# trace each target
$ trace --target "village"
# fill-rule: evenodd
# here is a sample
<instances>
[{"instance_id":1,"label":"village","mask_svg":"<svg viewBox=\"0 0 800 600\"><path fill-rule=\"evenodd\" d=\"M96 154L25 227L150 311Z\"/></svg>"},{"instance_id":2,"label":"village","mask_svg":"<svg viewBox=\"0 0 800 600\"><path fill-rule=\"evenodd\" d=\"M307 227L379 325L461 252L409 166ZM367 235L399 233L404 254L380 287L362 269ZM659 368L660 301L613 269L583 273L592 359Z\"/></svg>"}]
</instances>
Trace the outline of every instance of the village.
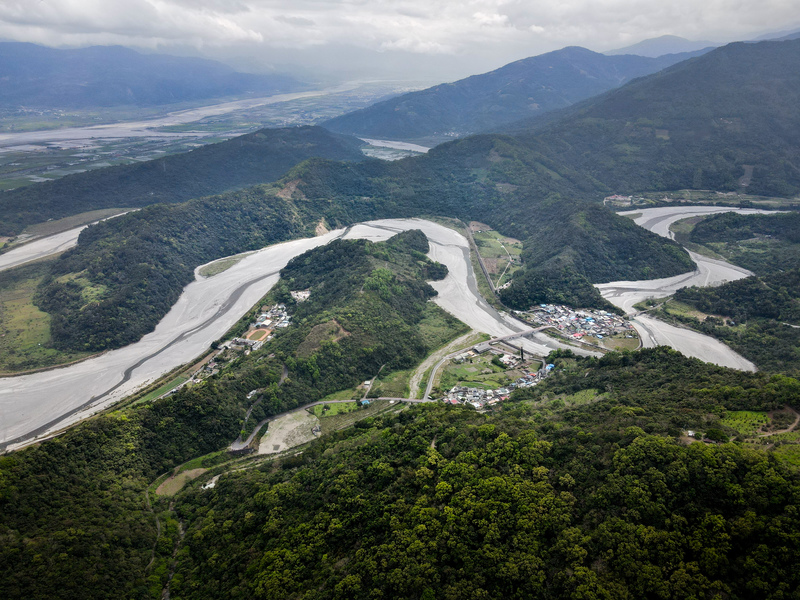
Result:
<instances>
[{"instance_id":1,"label":"village","mask_svg":"<svg viewBox=\"0 0 800 600\"><path fill-rule=\"evenodd\" d=\"M250 324L247 331L242 335L220 343L218 351L213 357L194 377L198 382L202 379L216 374L223 365L231 361L241 354L248 355L252 352L260 349L265 343L273 338L275 330L289 327L291 323L291 317L288 313L285 305L281 303L270 307L262 306L260 312L256 317L255 321Z\"/></svg>"},{"instance_id":2,"label":"village","mask_svg":"<svg viewBox=\"0 0 800 600\"><path fill-rule=\"evenodd\" d=\"M468 404L479 410L486 410L507 399L515 389L535 386L546 377L554 365L537 358L524 358L515 350L508 348L503 344L490 345L483 343L454 356L446 366L440 382L440 387L445 383L450 384L455 378L456 382L440 399L447 404Z\"/></svg>"},{"instance_id":3,"label":"village","mask_svg":"<svg viewBox=\"0 0 800 600\"><path fill-rule=\"evenodd\" d=\"M217 374L227 365L239 357L258 350L268 341L273 338L275 330L289 327L291 323L291 317L288 313L285 305L281 303L271 306L261 306L255 320L249 324L247 329L243 334L221 342L217 342L213 345L214 351L192 367L177 375L161 386L143 396L142 401L154 400L174 394L184 387L198 384ZM298 292L303 295L305 300L308 296L306 292Z\"/></svg>"},{"instance_id":4,"label":"village","mask_svg":"<svg viewBox=\"0 0 800 600\"><path fill-rule=\"evenodd\" d=\"M517 316L536 327L543 326L550 326L566 337L598 346L605 349L619 349L623 347L634 349L638 346L638 335L632 325L624 317L604 311L585 309L578 310L564 305L542 304L537 307L527 311L514 311Z\"/></svg>"}]
</instances>

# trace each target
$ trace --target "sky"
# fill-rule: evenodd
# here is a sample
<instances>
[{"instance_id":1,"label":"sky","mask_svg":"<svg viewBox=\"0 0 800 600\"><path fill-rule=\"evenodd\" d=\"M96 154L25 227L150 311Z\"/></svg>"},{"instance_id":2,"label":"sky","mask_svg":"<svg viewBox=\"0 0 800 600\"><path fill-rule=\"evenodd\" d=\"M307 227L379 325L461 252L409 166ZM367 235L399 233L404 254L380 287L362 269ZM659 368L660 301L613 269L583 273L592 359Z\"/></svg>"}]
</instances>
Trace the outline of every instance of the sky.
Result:
<instances>
[{"instance_id":1,"label":"sky","mask_svg":"<svg viewBox=\"0 0 800 600\"><path fill-rule=\"evenodd\" d=\"M574 44L600 51L626 46L644 39L672 33L689 39L722 42L751 38L769 31L800 28L800 0L551 0L1 0L0 5L0 39L72 47L115 44L152 51L182 54L197 54L236 63L251 70L295 63L324 69L342 63L341 69L357 71L370 62L416 64L421 71L438 66L476 71Z\"/></svg>"}]
</instances>

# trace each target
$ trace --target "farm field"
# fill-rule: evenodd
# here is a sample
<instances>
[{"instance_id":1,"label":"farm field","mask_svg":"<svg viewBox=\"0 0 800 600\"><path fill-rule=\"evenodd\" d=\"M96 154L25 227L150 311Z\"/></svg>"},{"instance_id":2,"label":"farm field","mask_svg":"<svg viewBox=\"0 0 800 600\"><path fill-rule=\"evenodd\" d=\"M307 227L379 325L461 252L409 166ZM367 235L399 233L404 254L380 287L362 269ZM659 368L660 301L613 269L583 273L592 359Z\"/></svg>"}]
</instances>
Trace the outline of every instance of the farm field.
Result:
<instances>
[{"instance_id":1,"label":"farm field","mask_svg":"<svg viewBox=\"0 0 800 600\"><path fill-rule=\"evenodd\" d=\"M205 473L208 470L204 468L198 468L181 471L181 472L166 479L156 490L156 494L160 496L172 496L182 489L185 484Z\"/></svg>"},{"instance_id":2,"label":"farm field","mask_svg":"<svg viewBox=\"0 0 800 600\"><path fill-rule=\"evenodd\" d=\"M331 417L336 415L355 411L359 409L359 407L354 400L353 402L349 403L340 402L327 404L319 404L308 410L318 418L327 417Z\"/></svg>"},{"instance_id":3,"label":"farm field","mask_svg":"<svg viewBox=\"0 0 800 600\"><path fill-rule=\"evenodd\" d=\"M369 405L364 407L358 407L354 401L355 410L347 410L332 414L326 413L326 415L319 419L321 430L322 435L350 426L363 419L377 415L391 409L401 410L405 405L401 403L396 403L392 404L390 400L383 400L371 399ZM342 404L338 406L352 406L348 404Z\"/></svg>"},{"instance_id":4,"label":"farm field","mask_svg":"<svg viewBox=\"0 0 800 600\"><path fill-rule=\"evenodd\" d=\"M747 436L753 436L769 423L769 419L766 412L747 411L729 411L721 421L721 424L736 430L740 435Z\"/></svg>"},{"instance_id":5,"label":"farm field","mask_svg":"<svg viewBox=\"0 0 800 600\"><path fill-rule=\"evenodd\" d=\"M495 286L498 287L510 281L513 274L521 265L522 242L516 239L505 236L483 224L471 221L470 225L475 243Z\"/></svg>"},{"instance_id":6,"label":"farm field","mask_svg":"<svg viewBox=\"0 0 800 600\"><path fill-rule=\"evenodd\" d=\"M409 383L413 370L405 370L403 371L395 371L384 376L383 373L374 380L373 385L370 392L370 396L377 397L381 396L388 397L408 397L409 389Z\"/></svg>"}]
</instances>

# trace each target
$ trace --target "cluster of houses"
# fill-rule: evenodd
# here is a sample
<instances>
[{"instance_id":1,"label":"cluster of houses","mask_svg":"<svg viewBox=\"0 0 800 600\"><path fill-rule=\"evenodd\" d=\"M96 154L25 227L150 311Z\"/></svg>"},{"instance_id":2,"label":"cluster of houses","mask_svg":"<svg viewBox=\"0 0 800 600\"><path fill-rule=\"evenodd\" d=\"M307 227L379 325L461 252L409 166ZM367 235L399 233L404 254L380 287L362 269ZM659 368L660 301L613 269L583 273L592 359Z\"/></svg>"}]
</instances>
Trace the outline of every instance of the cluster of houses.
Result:
<instances>
[{"instance_id":1,"label":"cluster of houses","mask_svg":"<svg viewBox=\"0 0 800 600\"><path fill-rule=\"evenodd\" d=\"M631 324L621 316L603 311L597 311L585 309L578 310L562 305L543 304L528 311L515 311L519 316L536 325L543 326L550 326L573 338L578 339L588 336L601 340L605 337L622 334L628 337L636 337L635 331Z\"/></svg>"},{"instance_id":2,"label":"cluster of houses","mask_svg":"<svg viewBox=\"0 0 800 600\"><path fill-rule=\"evenodd\" d=\"M192 379L196 382L219 372L220 368L241 354L248 355L253 351L259 350L263 344L271 339L274 329L288 327L291 323L291 317L287 312L285 304L278 304L271 307L263 307L254 322L250 324L248 331L240 337L235 337L220 344L218 351L204 366L195 373Z\"/></svg>"},{"instance_id":3,"label":"cluster of houses","mask_svg":"<svg viewBox=\"0 0 800 600\"><path fill-rule=\"evenodd\" d=\"M495 390L489 390L459 386L454 386L446 395L443 402L453 404L468 404L473 406L477 409L482 409L507 399L511 392L510 388L499 388Z\"/></svg>"},{"instance_id":4,"label":"cluster of houses","mask_svg":"<svg viewBox=\"0 0 800 600\"><path fill-rule=\"evenodd\" d=\"M261 329L265 329L284 328L289 326L291 317L287 312L285 304L281 303L273 306L265 311L263 309L267 307L262 307L262 312L256 317L256 321L250 325L250 330Z\"/></svg>"},{"instance_id":5,"label":"cluster of houses","mask_svg":"<svg viewBox=\"0 0 800 600\"><path fill-rule=\"evenodd\" d=\"M456 385L448 391L442 400L446 403L453 404L469 404L479 410L487 408L507 399L514 389L531 387L543 380L554 366L553 364L547 364L545 368L539 371L523 370L522 376L508 386L492 390ZM511 355L504 354L516 362L516 358Z\"/></svg>"}]
</instances>

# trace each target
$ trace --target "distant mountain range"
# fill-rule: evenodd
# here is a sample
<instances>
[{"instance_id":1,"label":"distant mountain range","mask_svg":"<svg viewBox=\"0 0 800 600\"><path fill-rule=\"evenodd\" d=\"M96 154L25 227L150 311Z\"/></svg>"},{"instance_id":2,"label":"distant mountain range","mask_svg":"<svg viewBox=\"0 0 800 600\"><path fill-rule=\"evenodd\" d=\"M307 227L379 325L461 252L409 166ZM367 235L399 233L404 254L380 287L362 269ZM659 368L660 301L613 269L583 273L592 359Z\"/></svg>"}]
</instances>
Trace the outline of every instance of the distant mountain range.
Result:
<instances>
[{"instance_id":1,"label":"distant mountain range","mask_svg":"<svg viewBox=\"0 0 800 600\"><path fill-rule=\"evenodd\" d=\"M720 46L721 44L709 41L693 41L682 37L671 35L666 35L655 38L647 39L632 45L623 48L607 51L602 53L609 56L630 54L647 57L660 57L669 54L692 52Z\"/></svg>"},{"instance_id":2,"label":"distant mountain range","mask_svg":"<svg viewBox=\"0 0 800 600\"><path fill-rule=\"evenodd\" d=\"M323 126L333 131L368 137L413 140L428 138L462 137L471 133L490 131L517 120L565 107L623 84L637 77L650 74L697 55L703 51L652 58L637 56L607 56L577 46L560 50L514 62L494 71L392 98L363 109L326 121Z\"/></svg>"},{"instance_id":3,"label":"distant mountain range","mask_svg":"<svg viewBox=\"0 0 800 600\"><path fill-rule=\"evenodd\" d=\"M800 193L800 113L796 110L800 99L800 39L782 42L733 43L568 108L545 119L529 119L515 125L525 144L532 144L563 168L568 165L617 191L690 188L740 191L747 182L747 192L788 197ZM752 179L741 178L753 166Z\"/></svg>"},{"instance_id":4,"label":"distant mountain range","mask_svg":"<svg viewBox=\"0 0 800 600\"><path fill-rule=\"evenodd\" d=\"M229 66L212 60L156 54L144 54L119 46L97 46L79 49L55 49L28 43L0 42L0 107L66 108L70 109L127 105L150 106L249 94L267 94L292 91L305 88L302 84L285 75L257 75L237 72Z\"/></svg>"}]
</instances>

